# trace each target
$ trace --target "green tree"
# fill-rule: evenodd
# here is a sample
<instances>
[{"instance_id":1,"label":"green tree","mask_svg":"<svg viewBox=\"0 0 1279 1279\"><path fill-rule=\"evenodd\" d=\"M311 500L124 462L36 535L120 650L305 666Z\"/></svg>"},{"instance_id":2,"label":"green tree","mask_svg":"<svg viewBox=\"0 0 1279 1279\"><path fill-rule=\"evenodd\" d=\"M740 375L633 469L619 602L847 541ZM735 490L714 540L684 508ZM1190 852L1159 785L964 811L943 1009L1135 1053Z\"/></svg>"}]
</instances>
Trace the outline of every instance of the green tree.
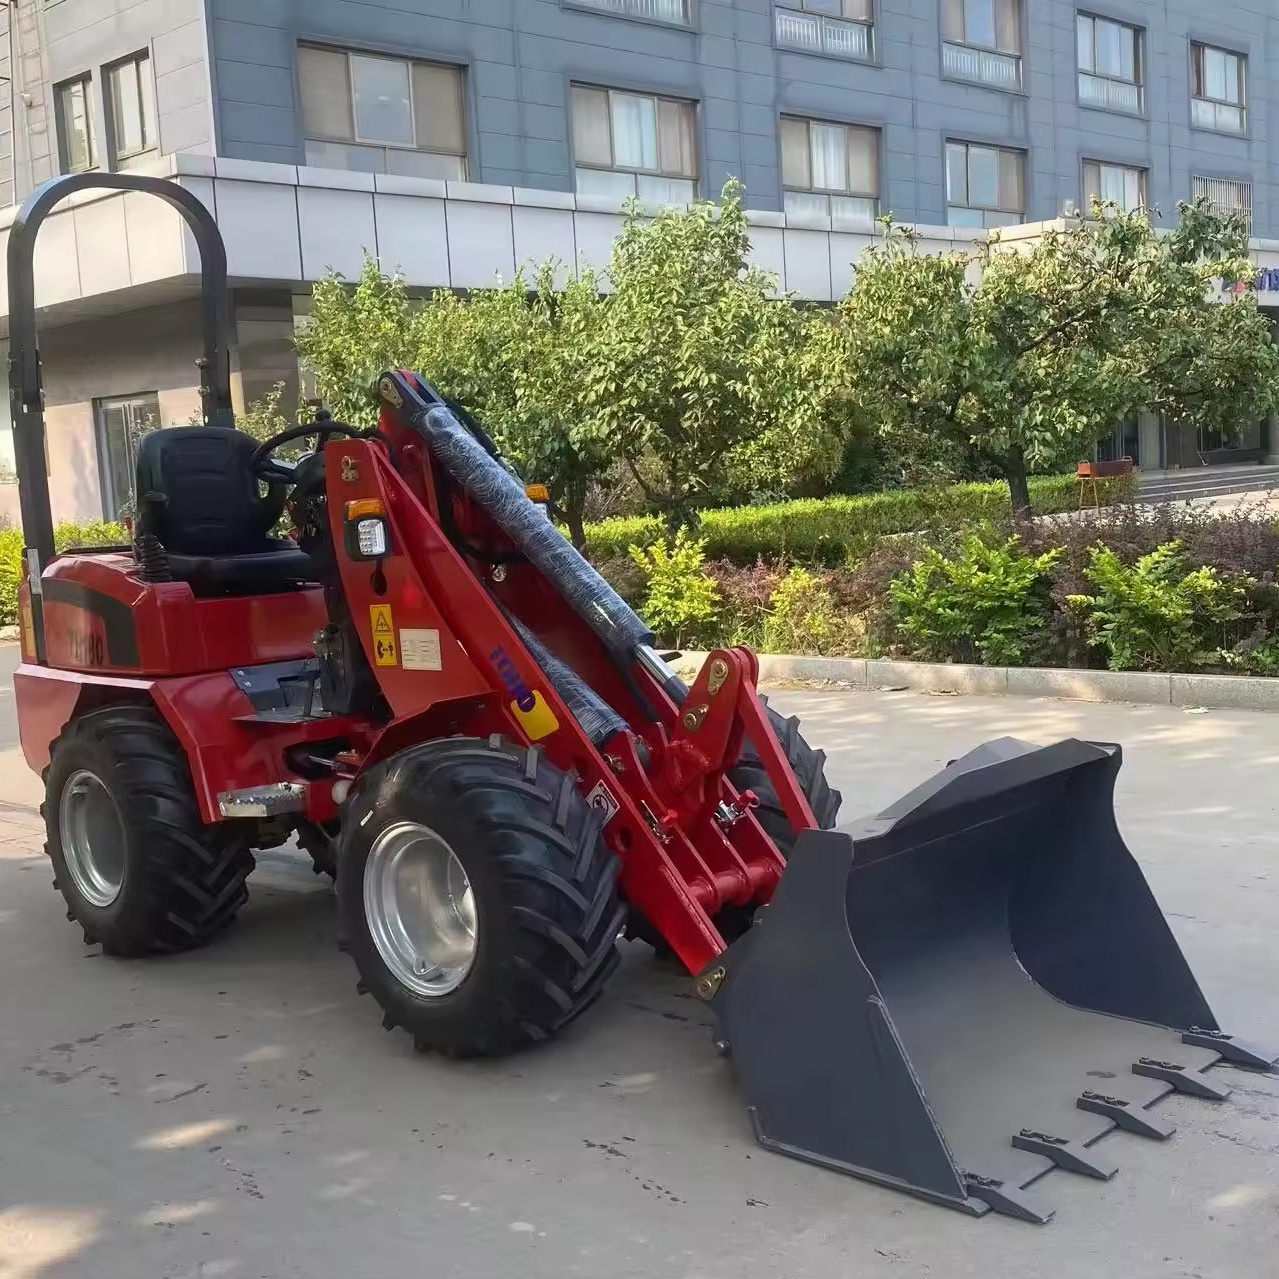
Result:
<instances>
[{"instance_id":1,"label":"green tree","mask_svg":"<svg viewBox=\"0 0 1279 1279\"><path fill-rule=\"evenodd\" d=\"M506 287L472 293L465 300L443 290L434 294L419 316L415 368L478 415L527 481L546 483L576 546L583 546L585 509L592 485L600 481L616 458L615 442L582 393L603 306L599 282L590 270L556 284L557 264L547 263L527 282L520 274Z\"/></svg>"},{"instance_id":2,"label":"green tree","mask_svg":"<svg viewBox=\"0 0 1279 1279\"><path fill-rule=\"evenodd\" d=\"M1237 429L1242 420L1273 410L1279 355L1252 296L1221 295L1221 287L1252 278L1243 220L1215 215L1202 205L1181 207L1178 224L1169 234L1156 231L1147 215L1096 204L1092 217L1049 228L1033 239L992 235L972 253L922 254L913 232L888 224L883 243L865 253L839 312L846 326L852 388L860 412L899 454L944 466L963 457L1005 475L1016 513L1029 512L1027 472L1077 460L1122 417L1143 407Z\"/></svg>"},{"instance_id":3,"label":"green tree","mask_svg":"<svg viewBox=\"0 0 1279 1279\"><path fill-rule=\"evenodd\" d=\"M441 289L421 303L410 296L401 278L387 276L368 258L360 279L352 289L335 276L315 284L311 318L297 339L302 362L315 374L318 391L339 419L370 425L376 418L376 378L387 367L411 367L478 416L527 481L547 483L577 545L584 543L584 511L591 484L606 472L616 455L610 436L582 399L583 371L602 306L599 283L589 271L555 289L557 264L544 264L530 282L521 274L504 287L475 291L464 298Z\"/></svg>"},{"instance_id":4,"label":"green tree","mask_svg":"<svg viewBox=\"0 0 1279 1279\"><path fill-rule=\"evenodd\" d=\"M336 273L314 283L310 316L297 335L296 344L303 365L315 376L317 392L336 419L355 425L374 426L377 417L375 384L380 374L389 368L411 366L418 347L418 309L399 275L389 276L381 271L375 259L366 256L359 280L351 287Z\"/></svg>"},{"instance_id":5,"label":"green tree","mask_svg":"<svg viewBox=\"0 0 1279 1279\"><path fill-rule=\"evenodd\" d=\"M846 360L828 358L842 344L842 331L776 293L776 278L748 265L749 237L739 184L729 182L718 205L705 201L688 210L667 210L648 221L633 207L613 248L608 276L611 287L583 369L589 410L613 441L649 505L663 514L671 528L696 521L696 507L733 490L748 492L787 485L808 472L832 473L839 466L845 419L842 392Z\"/></svg>"}]
</instances>

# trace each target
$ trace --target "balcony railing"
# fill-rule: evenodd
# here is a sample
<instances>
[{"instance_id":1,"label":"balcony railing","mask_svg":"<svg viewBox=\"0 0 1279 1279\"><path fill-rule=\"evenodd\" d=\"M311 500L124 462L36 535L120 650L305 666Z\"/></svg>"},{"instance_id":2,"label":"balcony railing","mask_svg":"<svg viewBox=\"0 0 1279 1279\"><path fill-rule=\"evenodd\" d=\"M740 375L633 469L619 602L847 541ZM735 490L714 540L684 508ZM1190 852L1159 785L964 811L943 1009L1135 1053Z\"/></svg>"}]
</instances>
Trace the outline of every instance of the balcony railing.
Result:
<instances>
[{"instance_id":1,"label":"balcony railing","mask_svg":"<svg viewBox=\"0 0 1279 1279\"><path fill-rule=\"evenodd\" d=\"M1003 88L1019 89L1021 85L1021 60L1018 56L962 45L943 43L943 71L948 76Z\"/></svg>"},{"instance_id":2,"label":"balcony railing","mask_svg":"<svg viewBox=\"0 0 1279 1279\"><path fill-rule=\"evenodd\" d=\"M866 61L872 58L872 43L871 26L866 23L843 21L819 15L777 7L775 11L775 31L778 44L784 47L827 54L855 60Z\"/></svg>"},{"instance_id":3,"label":"balcony railing","mask_svg":"<svg viewBox=\"0 0 1279 1279\"><path fill-rule=\"evenodd\" d=\"M1078 78L1080 102L1084 105L1139 115L1143 109L1143 87L1133 82L1104 77L1081 71Z\"/></svg>"},{"instance_id":4,"label":"balcony railing","mask_svg":"<svg viewBox=\"0 0 1279 1279\"><path fill-rule=\"evenodd\" d=\"M845 196L823 193L786 190L783 206L789 223L798 226L864 233L873 231L878 213L878 200L873 197Z\"/></svg>"},{"instance_id":5,"label":"balcony railing","mask_svg":"<svg viewBox=\"0 0 1279 1279\"><path fill-rule=\"evenodd\" d=\"M688 25L690 20L688 0L572 0L573 3L624 16L661 21L675 24Z\"/></svg>"},{"instance_id":6,"label":"balcony railing","mask_svg":"<svg viewBox=\"0 0 1279 1279\"><path fill-rule=\"evenodd\" d=\"M1244 107L1237 105L1198 98L1191 98L1192 122L1195 127L1228 133L1243 134L1246 128L1246 116Z\"/></svg>"}]
</instances>

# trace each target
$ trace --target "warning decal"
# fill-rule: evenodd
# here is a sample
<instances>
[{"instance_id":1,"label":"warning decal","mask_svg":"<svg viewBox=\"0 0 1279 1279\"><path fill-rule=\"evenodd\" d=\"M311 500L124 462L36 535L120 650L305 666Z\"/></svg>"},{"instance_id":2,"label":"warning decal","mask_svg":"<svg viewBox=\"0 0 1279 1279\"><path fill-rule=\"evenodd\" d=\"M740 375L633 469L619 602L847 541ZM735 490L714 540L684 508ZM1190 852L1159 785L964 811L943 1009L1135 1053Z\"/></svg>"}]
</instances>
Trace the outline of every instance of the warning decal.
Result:
<instances>
[{"instance_id":1,"label":"warning decal","mask_svg":"<svg viewBox=\"0 0 1279 1279\"><path fill-rule=\"evenodd\" d=\"M599 781L588 795L588 805L604 814L601 826L606 826L621 808L620 802L606 786L603 781Z\"/></svg>"},{"instance_id":2,"label":"warning decal","mask_svg":"<svg viewBox=\"0 0 1279 1279\"><path fill-rule=\"evenodd\" d=\"M379 666L393 666L398 664L397 649L391 605L370 605L370 616L375 662Z\"/></svg>"}]
</instances>

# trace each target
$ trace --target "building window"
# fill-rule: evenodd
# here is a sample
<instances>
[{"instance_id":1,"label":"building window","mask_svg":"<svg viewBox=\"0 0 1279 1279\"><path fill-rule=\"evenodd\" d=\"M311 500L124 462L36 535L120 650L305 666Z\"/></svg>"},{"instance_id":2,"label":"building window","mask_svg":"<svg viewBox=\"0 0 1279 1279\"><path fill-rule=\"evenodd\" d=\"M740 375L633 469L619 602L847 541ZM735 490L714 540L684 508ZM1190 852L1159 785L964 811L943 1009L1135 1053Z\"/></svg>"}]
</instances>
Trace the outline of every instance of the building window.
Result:
<instances>
[{"instance_id":1,"label":"building window","mask_svg":"<svg viewBox=\"0 0 1279 1279\"><path fill-rule=\"evenodd\" d=\"M1194 44L1192 48L1193 87L1192 92L1192 123L1195 127L1242 135L1246 129L1246 59L1241 55L1206 45Z\"/></svg>"},{"instance_id":2,"label":"building window","mask_svg":"<svg viewBox=\"0 0 1279 1279\"><path fill-rule=\"evenodd\" d=\"M1077 16L1078 93L1082 105L1116 111L1138 114L1144 110L1142 33L1139 28L1082 13Z\"/></svg>"},{"instance_id":3,"label":"building window","mask_svg":"<svg viewBox=\"0 0 1279 1279\"><path fill-rule=\"evenodd\" d=\"M779 46L865 61L874 57L873 0L776 0L774 12L775 36Z\"/></svg>"},{"instance_id":4,"label":"building window","mask_svg":"<svg viewBox=\"0 0 1279 1279\"><path fill-rule=\"evenodd\" d=\"M149 57L142 54L108 68L105 74L113 159L117 167L126 167L148 157L158 149L155 97Z\"/></svg>"},{"instance_id":5,"label":"building window","mask_svg":"<svg viewBox=\"0 0 1279 1279\"><path fill-rule=\"evenodd\" d=\"M569 0L569 3L597 9L620 16L644 19L686 26L690 24L689 0Z\"/></svg>"},{"instance_id":6,"label":"building window","mask_svg":"<svg viewBox=\"0 0 1279 1279\"><path fill-rule=\"evenodd\" d=\"M441 179L465 179L467 170L463 72L460 68L303 45L298 50L306 164L318 167Z\"/></svg>"},{"instance_id":7,"label":"building window","mask_svg":"<svg viewBox=\"0 0 1279 1279\"><path fill-rule=\"evenodd\" d=\"M959 142L948 142L946 149L948 224L954 226L989 228L1015 224L1022 220L1025 208L1024 181L1024 153L1016 150Z\"/></svg>"},{"instance_id":8,"label":"building window","mask_svg":"<svg viewBox=\"0 0 1279 1279\"><path fill-rule=\"evenodd\" d=\"M54 91L60 170L64 173L76 173L94 168L97 162L91 100L91 79L88 75L57 85Z\"/></svg>"},{"instance_id":9,"label":"building window","mask_svg":"<svg viewBox=\"0 0 1279 1279\"><path fill-rule=\"evenodd\" d=\"M1146 206L1146 169L1086 160L1083 166L1085 207L1089 208L1094 199L1116 204L1126 212L1133 212Z\"/></svg>"},{"instance_id":10,"label":"building window","mask_svg":"<svg viewBox=\"0 0 1279 1279\"><path fill-rule=\"evenodd\" d=\"M98 455L104 519L115 520L133 513L137 445L142 435L160 426L159 402L157 393L150 392L119 398L95 400Z\"/></svg>"},{"instance_id":11,"label":"building window","mask_svg":"<svg viewBox=\"0 0 1279 1279\"><path fill-rule=\"evenodd\" d=\"M1206 199L1213 211L1220 214L1241 212L1250 225L1252 210L1252 190L1251 183L1244 181L1196 176L1192 180L1192 196L1193 200Z\"/></svg>"},{"instance_id":12,"label":"building window","mask_svg":"<svg viewBox=\"0 0 1279 1279\"><path fill-rule=\"evenodd\" d=\"M572 123L576 171L576 190L583 194L625 198L636 194L643 202L655 204L687 204L696 198L697 167L694 140L694 107L689 102L576 85L572 89Z\"/></svg>"},{"instance_id":13,"label":"building window","mask_svg":"<svg viewBox=\"0 0 1279 1279\"><path fill-rule=\"evenodd\" d=\"M1117 424L1111 434L1097 442L1094 449L1094 460L1101 462L1116 461L1128 459L1135 465L1140 465L1140 435L1138 419L1134 414Z\"/></svg>"},{"instance_id":14,"label":"building window","mask_svg":"<svg viewBox=\"0 0 1279 1279\"><path fill-rule=\"evenodd\" d=\"M942 0L943 71L946 76L980 83L1003 89L1019 89L1022 82L1020 36L1020 0Z\"/></svg>"},{"instance_id":15,"label":"building window","mask_svg":"<svg viewBox=\"0 0 1279 1279\"><path fill-rule=\"evenodd\" d=\"M799 223L838 230L871 231L879 210L879 134L875 129L784 117L780 125L785 215Z\"/></svg>"}]
</instances>

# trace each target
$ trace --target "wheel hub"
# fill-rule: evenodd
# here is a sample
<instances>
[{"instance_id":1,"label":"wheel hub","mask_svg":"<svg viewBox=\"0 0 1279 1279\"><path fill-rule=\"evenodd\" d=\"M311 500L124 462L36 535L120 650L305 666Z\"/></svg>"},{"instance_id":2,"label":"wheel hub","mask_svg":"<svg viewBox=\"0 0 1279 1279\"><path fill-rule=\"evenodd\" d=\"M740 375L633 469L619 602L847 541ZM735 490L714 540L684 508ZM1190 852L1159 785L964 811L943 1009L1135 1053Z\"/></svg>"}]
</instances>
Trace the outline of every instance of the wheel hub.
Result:
<instances>
[{"instance_id":1,"label":"wheel hub","mask_svg":"<svg viewBox=\"0 0 1279 1279\"><path fill-rule=\"evenodd\" d=\"M466 978L475 960L478 938L478 921L474 894L464 867L447 842L431 829L418 823L398 822L381 832L372 846L364 869L363 898L366 922L379 955L397 981L419 997L436 998L456 990Z\"/></svg>"},{"instance_id":2,"label":"wheel hub","mask_svg":"<svg viewBox=\"0 0 1279 1279\"><path fill-rule=\"evenodd\" d=\"M124 882L126 838L120 814L104 783L90 770L78 770L65 782L59 803L59 838L66 867L79 895L92 906L102 908L110 906L120 894Z\"/></svg>"}]
</instances>

